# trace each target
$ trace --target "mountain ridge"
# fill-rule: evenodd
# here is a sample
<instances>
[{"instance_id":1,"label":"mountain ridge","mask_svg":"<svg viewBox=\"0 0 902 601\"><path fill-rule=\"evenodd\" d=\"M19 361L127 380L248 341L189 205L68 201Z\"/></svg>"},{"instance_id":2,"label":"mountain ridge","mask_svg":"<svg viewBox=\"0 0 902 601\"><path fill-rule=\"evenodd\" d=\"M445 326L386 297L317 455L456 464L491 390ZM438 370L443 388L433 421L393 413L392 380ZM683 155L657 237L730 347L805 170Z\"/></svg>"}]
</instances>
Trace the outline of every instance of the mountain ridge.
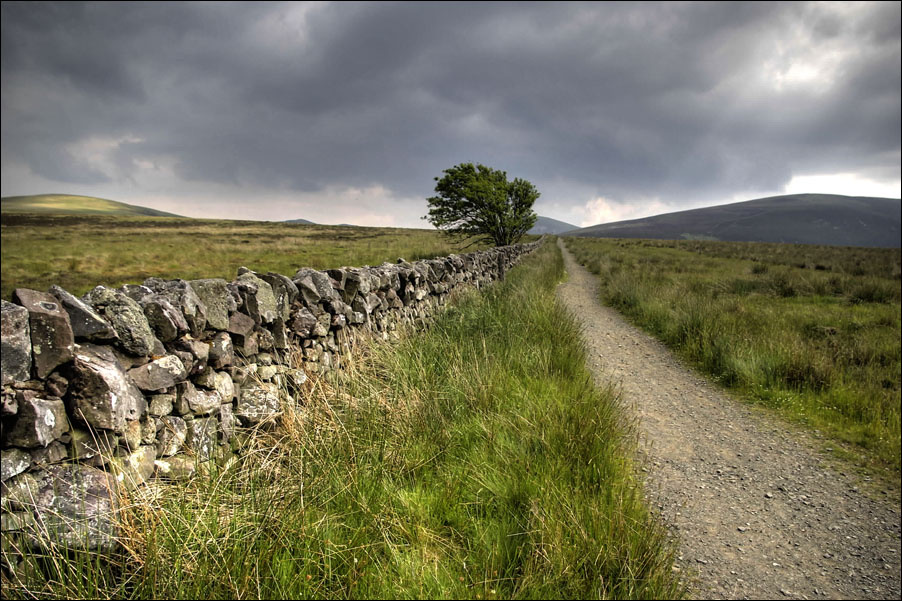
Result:
<instances>
[{"instance_id":1,"label":"mountain ridge","mask_svg":"<svg viewBox=\"0 0 902 601\"><path fill-rule=\"evenodd\" d=\"M900 247L900 217L902 213L902 201L890 198L820 194L795 194L761 198L740 202L662 214L650 217L597 225L563 232L566 236L630 238L673 239L700 239L730 241L768 242L874 247Z\"/></svg>"}]
</instances>

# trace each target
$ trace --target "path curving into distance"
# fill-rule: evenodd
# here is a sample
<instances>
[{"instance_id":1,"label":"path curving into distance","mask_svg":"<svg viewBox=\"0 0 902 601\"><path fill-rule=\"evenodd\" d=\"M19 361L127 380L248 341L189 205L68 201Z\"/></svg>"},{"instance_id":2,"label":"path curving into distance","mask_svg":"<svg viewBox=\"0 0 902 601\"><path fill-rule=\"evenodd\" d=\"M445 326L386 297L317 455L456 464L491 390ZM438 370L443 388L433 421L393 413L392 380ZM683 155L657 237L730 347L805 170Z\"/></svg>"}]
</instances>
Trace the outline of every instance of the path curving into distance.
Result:
<instances>
[{"instance_id":1,"label":"path curving into distance","mask_svg":"<svg viewBox=\"0 0 902 601\"><path fill-rule=\"evenodd\" d=\"M879 491L868 495L858 489L853 478L824 465L810 437L734 399L679 363L661 343L628 323L617 311L599 304L596 278L576 262L559 240L569 278L558 288L558 297L582 323L591 369L599 383L615 382L621 389L623 402L639 418L640 446L645 458L647 497L680 541L678 567L692 584L691 595L700 598L769 599L900 598L900 506Z\"/></svg>"}]
</instances>

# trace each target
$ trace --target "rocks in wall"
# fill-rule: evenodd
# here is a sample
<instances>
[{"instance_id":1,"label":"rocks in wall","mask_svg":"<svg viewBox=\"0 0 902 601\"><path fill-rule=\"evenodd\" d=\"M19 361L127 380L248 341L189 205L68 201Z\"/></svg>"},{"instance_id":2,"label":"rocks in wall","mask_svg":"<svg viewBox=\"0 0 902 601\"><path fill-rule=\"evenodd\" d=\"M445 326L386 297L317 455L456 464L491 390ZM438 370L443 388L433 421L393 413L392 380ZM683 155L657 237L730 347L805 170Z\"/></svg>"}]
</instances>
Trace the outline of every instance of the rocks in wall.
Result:
<instances>
[{"instance_id":1,"label":"rocks in wall","mask_svg":"<svg viewBox=\"0 0 902 601\"><path fill-rule=\"evenodd\" d=\"M278 417L285 402L301 403L306 373L337 369L358 337L395 337L401 323L423 327L454 291L462 287L479 287L498 278L537 243L419 261L325 270L299 269L292 277L240 268L233 283L222 279L166 280L155 278L116 289L98 286L79 299L56 285L48 293L17 288L13 302L2 303L2 394L0 402L4 528L25 524L52 526L63 541L79 540L98 550L115 544L110 513L115 511L116 486L136 487L153 476L177 480L192 476L199 464L228 452L237 426L257 427ZM89 501L83 505L55 500L50 491L61 491ZM23 489L37 495L31 504L13 501Z\"/></svg>"},{"instance_id":2,"label":"rocks in wall","mask_svg":"<svg viewBox=\"0 0 902 601\"><path fill-rule=\"evenodd\" d=\"M2 334L0 350L2 354L2 364L0 364L0 373L2 373L2 385L5 386L17 381L24 381L30 379L32 364L32 348L27 309L19 305L3 300L0 312L0 324L2 324Z\"/></svg>"}]
</instances>

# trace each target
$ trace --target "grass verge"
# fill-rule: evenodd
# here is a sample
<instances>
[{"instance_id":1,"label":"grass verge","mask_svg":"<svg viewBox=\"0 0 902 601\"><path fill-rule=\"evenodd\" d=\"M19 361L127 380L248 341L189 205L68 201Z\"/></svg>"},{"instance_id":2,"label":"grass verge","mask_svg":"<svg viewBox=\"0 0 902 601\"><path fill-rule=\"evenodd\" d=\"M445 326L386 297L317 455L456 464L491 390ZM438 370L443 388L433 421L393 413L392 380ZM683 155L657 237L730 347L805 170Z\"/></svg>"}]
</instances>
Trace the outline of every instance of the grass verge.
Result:
<instances>
[{"instance_id":1,"label":"grass verge","mask_svg":"<svg viewBox=\"0 0 902 601\"><path fill-rule=\"evenodd\" d=\"M389 347L373 346L371 356L311 390L300 409L285 411L279 429L260 433L241 460L182 486L149 487L143 494L157 493L151 501L133 502L123 515L129 534L129 552L110 562L43 561L42 581L34 589L4 582L5 596L169 598L680 598L685 591L672 572L673 548L663 528L647 511L633 460L636 438L612 391L596 389L585 366L578 327L555 301L554 289L564 272L558 248L548 243L499 284L466 297L443 314L430 330Z\"/></svg>"}]
</instances>

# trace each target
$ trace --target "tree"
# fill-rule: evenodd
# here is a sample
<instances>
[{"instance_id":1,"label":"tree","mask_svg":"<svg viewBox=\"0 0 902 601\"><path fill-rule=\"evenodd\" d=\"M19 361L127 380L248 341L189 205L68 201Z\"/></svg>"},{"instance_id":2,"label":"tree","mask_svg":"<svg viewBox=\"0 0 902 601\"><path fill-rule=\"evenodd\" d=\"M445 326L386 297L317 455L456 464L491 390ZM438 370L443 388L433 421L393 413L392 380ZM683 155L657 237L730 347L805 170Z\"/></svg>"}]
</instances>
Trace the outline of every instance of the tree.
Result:
<instances>
[{"instance_id":1,"label":"tree","mask_svg":"<svg viewBox=\"0 0 902 601\"><path fill-rule=\"evenodd\" d=\"M436 177L435 196L428 198L429 213L425 218L437 228L453 235L475 238L471 244L483 241L491 242L498 246L514 244L536 223L537 215L531 208L540 194L531 182L518 178L508 183L506 172L490 168L480 164L474 167L473 163L463 163L444 171L444 178Z\"/></svg>"}]
</instances>

